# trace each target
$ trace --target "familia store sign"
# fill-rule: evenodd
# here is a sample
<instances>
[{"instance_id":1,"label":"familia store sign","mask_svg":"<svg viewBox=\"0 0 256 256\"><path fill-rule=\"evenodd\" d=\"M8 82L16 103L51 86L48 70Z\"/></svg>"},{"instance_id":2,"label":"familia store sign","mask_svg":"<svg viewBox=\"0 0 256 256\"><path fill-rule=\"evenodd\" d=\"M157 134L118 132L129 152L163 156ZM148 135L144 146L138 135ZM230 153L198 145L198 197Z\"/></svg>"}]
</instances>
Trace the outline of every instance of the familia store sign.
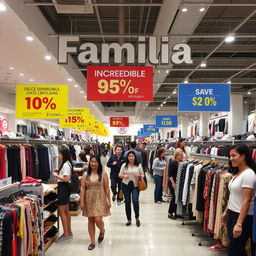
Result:
<instances>
[{"instance_id":1,"label":"familia store sign","mask_svg":"<svg viewBox=\"0 0 256 256\"><path fill-rule=\"evenodd\" d=\"M58 55L58 64L68 64L68 54L73 54L78 55L78 61L82 64L121 64L126 62L128 64L139 64L144 65L148 63L152 65L167 65L171 63L176 64L192 64L193 62L191 58L191 49L189 45L184 43L180 43L176 44L170 48L169 43L169 36L162 36L160 42L160 56L158 57L157 36L139 36L137 40L137 44L134 44L127 42L121 45L118 43L103 43L99 46L90 42L83 43L79 46L76 45L80 40L79 36L59 36L58 47L59 50ZM127 53L125 58L123 52L125 51ZM113 58L110 58L113 51ZM100 50L101 54L98 54Z\"/></svg>"}]
</instances>

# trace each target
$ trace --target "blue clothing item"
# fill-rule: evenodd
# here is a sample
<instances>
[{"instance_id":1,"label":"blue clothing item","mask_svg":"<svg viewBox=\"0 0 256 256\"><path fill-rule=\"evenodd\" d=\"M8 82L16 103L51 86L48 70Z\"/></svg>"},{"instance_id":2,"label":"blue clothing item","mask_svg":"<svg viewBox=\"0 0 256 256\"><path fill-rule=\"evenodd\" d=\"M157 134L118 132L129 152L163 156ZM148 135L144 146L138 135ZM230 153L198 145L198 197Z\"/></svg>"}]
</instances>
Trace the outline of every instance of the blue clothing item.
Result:
<instances>
[{"instance_id":1,"label":"blue clothing item","mask_svg":"<svg viewBox=\"0 0 256 256\"><path fill-rule=\"evenodd\" d=\"M138 151L134 149L130 149L130 150L125 152L124 155L124 157L125 161L126 161L128 153L132 151L135 152L136 157L138 162L141 164L143 163L142 158L141 152Z\"/></svg>"},{"instance_id":2,"label":"blue clothing item","mask_svg":"<svg viewBox=\"0 0 256 256\"><path fill-rule=\"evenodd\" d=\"M139 191L135 186L134 188L134 184L131 180L127 185L123 183L122 184L122 189L124 194L125 200L125 208L127 219L129 222L131 219L131 195L132 197L133 206L135 214L135 218L139 218Z\"/></svg>"},{"instance_id":3,"label":"blue clothing item","mask_svg":"<svg viewBox=\"0 0 256 256\"><path fill-rule=\"evenodd\" d=\"M163 184L163 176L160 176L156 174L153 176L155 183L154 198L154 202L156 203L160 201L161 202L163 201L162 197L163 191L162 182Z\"/></svg>"}]
</instances>

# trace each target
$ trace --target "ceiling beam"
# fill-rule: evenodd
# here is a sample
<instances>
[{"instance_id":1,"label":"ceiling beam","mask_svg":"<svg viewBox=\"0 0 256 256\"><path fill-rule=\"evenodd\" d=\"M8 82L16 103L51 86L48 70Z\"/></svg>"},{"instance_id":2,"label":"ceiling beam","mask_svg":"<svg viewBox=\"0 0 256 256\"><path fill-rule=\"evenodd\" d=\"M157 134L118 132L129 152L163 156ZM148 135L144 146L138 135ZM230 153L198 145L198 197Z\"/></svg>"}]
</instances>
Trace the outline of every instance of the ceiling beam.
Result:
<instances>
[{"instance_id":1,"label":"ceiling beam","mask_svg":"<svg viewBox=\"0 0 256 256\"><path fill-rule=\"evenodd\" d=\"M163 3L92 3L91 5L95 7L95 6L100 7L115 7L113 6L120 7L144 7L142 6L149 7L159 7L163 6ZM83 6L85 5L77 4L78 5L70 4L56 4L52 3L36 2L31 2L27 1L29 2L24 2L25 5L32 6L48 6L67 7L71 7L75 6L76 7Z\"/></svg>"}]
</instances>

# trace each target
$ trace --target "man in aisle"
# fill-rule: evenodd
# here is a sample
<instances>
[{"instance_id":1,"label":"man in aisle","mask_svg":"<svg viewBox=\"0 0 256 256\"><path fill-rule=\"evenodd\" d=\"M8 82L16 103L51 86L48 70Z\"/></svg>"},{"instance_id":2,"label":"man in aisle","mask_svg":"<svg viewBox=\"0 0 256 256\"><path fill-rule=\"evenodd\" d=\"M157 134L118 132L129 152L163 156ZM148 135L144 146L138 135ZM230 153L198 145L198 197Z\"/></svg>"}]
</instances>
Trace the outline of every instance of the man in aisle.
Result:
<instances>
[{"instance_id":1,"label":"man in aisle","mask_svg":"<svg viewBox=\"0 0 256 256\"><path fill-rule=\"evenodd\" d=\"M125 162L123 156L122 157L123 152L122 147L121 145L117 145L115 150L115 154L111 155L111 156L108 161L107 164L108 167L111 168L110 176L111 182L111 189L113 194L112 199L112 201L115 201L117 196L117 203L120 204L121 204L122 199L121 192L122 179L119 178L119 174L122 164ZM118 187L118 191L117 189Z\"/></svg>"},{"instance_id":2,"label":"man in aisle","mask_svg":"<svg viewBox=\"0 0 256 256\"><path fill-rule=\"evenodd\" d=\"M148 159L146 149L146 142L142 142L140 145L140 151L142 158L142 164L144 175L144 179L147 185L147 181L146 174L145 174L148 170Z\"/></svg>"},{"instance_id":3,"label":"man in aisle","mask_svg":"<svg viewBox=\"0 0 256 256\"><path fill-rule=\"evenodd\" d=\"M127 157L127 156L130 151L131 151L135 152L136 156L137 159L140 164L142 164L143 160L142 162L142 157L141 152L137 151L136 148L136 142L134 141L130 143L131 149L125 152L124 156L125 162Z\"/></svg>"}]
</instances>

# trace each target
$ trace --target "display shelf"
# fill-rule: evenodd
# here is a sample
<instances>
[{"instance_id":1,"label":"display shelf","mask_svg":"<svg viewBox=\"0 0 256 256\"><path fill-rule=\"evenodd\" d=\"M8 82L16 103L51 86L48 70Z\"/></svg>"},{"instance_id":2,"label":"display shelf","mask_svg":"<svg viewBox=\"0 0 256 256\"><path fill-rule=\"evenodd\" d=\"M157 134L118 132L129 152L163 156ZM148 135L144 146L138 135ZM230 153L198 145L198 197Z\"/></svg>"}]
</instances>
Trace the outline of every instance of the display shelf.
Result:
<instances>
[{"instance_id":1,"label":"display shelf","mask_svg":"<svg viewBox=\"0 0 256 256\"><path fill-rule=\"evenodd\" d=\"M47 221L47 220L50 216L54 215L57 216L55 215L57 212L57 210L53 212L50 212L50 215L47 217L43 219L43 221Z\"/></svg>"},{"instance_id":2,"label":"display shelf","mask_svg":"<svg viewBox=\"0 0 256 256\"><path fill-rule=\"evenodd\" d=\"M44 230L44 235L46 235L49 230L58 222L56 220L51 226L47 226L47 228L45 232ZM45 228L45 227L44 226L44 228Z\"/></svg>"},{"instance_id":3,"label":"display shelf","mask_svg":"<svg viewBox=\"0 0 256 256\"><path fill-rule=\"evenodd\" d=\"M51 201L47 204L43 206L45 207L42 207L45 209L50 205L57 201L57 199L55 199Z\"/></svg>"},{"instance_id":4,"label":"display shelf","mask_svg":"<svg viewBox=\"0 0 256 256\"><path fill-rule=\"evenodd\" d=\"M81 209L80 208L76 211L69 211L70 215L73 216L79 216L80 212L81 214Z\"/></svg>"},{"instance_id":5,"label":"display shelf","mask_svg":"<svg viewBox=\"0 0 256 256\"><path fill-rule=\"evenodd\" d=\"M49 238L48 242L44 245L44 252L48 251L47 250L51 245L57 238L58 237L58 233L53 237Z\"/></svg>"},{"instance_id":6,"label":"display shelf","mask_svg":"<svg viewBox=\"0 0 256 256\"><path fill-rule=\"evenodd\" d=\"M52 189L56 190L58 186L58 184L46 184L49 185ZM51 193L53 193L53 191L45 191L44 193L44 197Z\"/></svg>"}]
</instances>

